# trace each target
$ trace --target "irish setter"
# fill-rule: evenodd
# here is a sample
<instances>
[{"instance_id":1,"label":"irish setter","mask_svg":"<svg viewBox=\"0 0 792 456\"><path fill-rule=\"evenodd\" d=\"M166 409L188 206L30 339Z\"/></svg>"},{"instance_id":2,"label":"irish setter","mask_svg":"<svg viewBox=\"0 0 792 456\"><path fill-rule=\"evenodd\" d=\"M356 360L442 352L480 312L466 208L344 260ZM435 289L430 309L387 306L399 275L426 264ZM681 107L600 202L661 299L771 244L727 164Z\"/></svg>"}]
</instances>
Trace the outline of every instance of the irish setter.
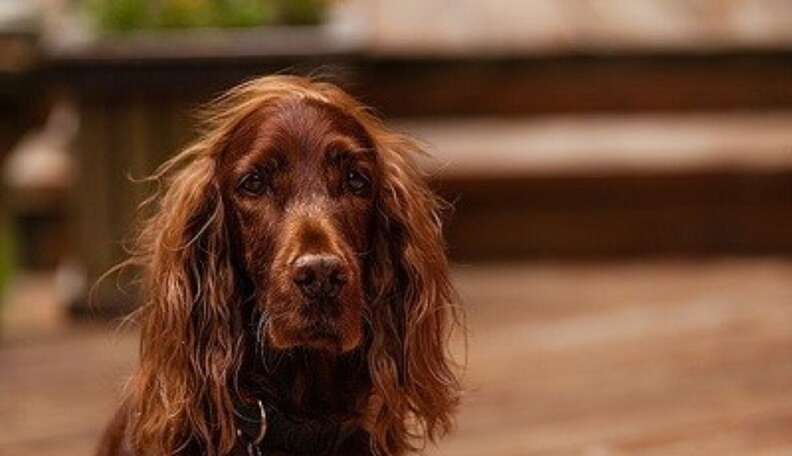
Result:
<instances>
[{"instance_id":1,"label":"irish setter","mask_svg":"<svg viewBox=\"0 0 792 456\"><path fill-rule=\"evenodd\" d=\"M139 365L129 384L126 399L102 438L99 456L137 455L402 455L449 432L460 388L446 345L460 318L449 279L436 198L425 183L412 158L421 151L415 141L387 129L376 117L336 86L293 76L263 77L236 87L211 105L201 139L161 167L153 178L166 182L153 217L145 222L131 263L141 266L145 300L138 314L141 327Z\"/></svg>"}]
</instances>

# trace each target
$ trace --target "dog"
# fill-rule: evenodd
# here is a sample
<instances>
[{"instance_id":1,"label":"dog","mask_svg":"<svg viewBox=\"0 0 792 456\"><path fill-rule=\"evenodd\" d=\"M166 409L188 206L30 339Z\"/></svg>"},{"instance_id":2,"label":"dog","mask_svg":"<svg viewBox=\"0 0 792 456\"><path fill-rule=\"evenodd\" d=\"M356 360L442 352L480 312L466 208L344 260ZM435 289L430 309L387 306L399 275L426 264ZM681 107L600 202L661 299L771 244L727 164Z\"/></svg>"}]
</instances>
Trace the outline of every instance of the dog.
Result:
<instances>
[{"instance_id":1,"label":"dog","mask_svg":"<svg viewBox=\"0 0 792 456\"><path fill-rule=\"evenodd\" d=\"M414 160L423 150L413 139L387 129L375 115L335 85L296 76L267 76L242 84L214 101L206 111L201 138L162 166L153 176L165 188L153 201L153 216L144 221L129 263L140 267L143 302L136 316L140 324L139 365L130 379L124 400L100 442L98 456L187 455L402 455L437 440L451 430L461 391L457 369L447 347L462 317L450 279L439 214L444 203L431 192Z\"/></svg>"}]
</instances>

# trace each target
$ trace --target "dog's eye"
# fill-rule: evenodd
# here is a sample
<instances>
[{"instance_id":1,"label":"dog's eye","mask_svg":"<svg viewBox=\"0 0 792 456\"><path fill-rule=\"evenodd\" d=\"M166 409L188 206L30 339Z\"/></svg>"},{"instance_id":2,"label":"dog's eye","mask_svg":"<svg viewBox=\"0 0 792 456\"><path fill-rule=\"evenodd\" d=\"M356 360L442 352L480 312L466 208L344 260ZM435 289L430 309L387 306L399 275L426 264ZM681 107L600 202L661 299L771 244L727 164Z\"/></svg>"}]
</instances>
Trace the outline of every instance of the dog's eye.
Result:
<instances>
[{"instance_id":1,"label":"dog's eye","mask_svg":"<svg viewBox=\"0 0 792 456\"><path fill-rule=\"evenodd\" d=\"M348 171L346 178L347 184L352 193L359 195L363 195L368 191L369 187L369 181L368 177L361 172L353 169Z\"/></svg>"},{"instance_id":2,"label":"dog's eye","mask_svg":"<svg viewBox=\"0 0 792 456\"><path fill-rule=\"evenodd\" d=\"M258 173L252 173L243 177L240 182L238 187L241 192L251 195L256 196L263 194L267 189L267 184L262 176Z\"/></svg>"}]
</instances>

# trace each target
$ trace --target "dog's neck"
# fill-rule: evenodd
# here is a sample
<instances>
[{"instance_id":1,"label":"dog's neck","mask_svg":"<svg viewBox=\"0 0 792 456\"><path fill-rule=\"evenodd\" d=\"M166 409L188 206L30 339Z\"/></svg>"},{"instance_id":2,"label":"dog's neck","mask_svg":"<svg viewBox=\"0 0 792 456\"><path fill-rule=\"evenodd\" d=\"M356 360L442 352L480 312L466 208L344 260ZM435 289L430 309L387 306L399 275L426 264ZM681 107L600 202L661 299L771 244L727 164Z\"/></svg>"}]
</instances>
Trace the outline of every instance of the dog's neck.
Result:
<instances>
[{"instance_id":1,"label":"dog's neck","mask_svg":"<svg viewBox=\"0 0 792 456\"><path fill-rule=\"evenodd\" d=\"M258 441L263 428L267 432L258 449L281 450L288 454L335 454L341 447L349 454L368 454L367 414L371 385L363 352L336 356L320 352L298 349L288 352L267 352L247 359L240 374L238 413L242 412L238 424L242 446ZM259 407L267 417L266 429L261 427Z\"/></svg>"},{"instance_id":2,"label":"dog's neck","mask_svg":"<svg viewBox=\"0 0 792 456\"><path fill-rule=\"evenodd\" d=\"M299 417L348 419L360 414L365 407L371 387L371 383L365 354L362 350L340 355L300 348L287 351L266 350L257 356L252 356L246 361L245 372L241 377L246 379L245 390L250 395L285 413Z\"/></svg>"}]
</instances>

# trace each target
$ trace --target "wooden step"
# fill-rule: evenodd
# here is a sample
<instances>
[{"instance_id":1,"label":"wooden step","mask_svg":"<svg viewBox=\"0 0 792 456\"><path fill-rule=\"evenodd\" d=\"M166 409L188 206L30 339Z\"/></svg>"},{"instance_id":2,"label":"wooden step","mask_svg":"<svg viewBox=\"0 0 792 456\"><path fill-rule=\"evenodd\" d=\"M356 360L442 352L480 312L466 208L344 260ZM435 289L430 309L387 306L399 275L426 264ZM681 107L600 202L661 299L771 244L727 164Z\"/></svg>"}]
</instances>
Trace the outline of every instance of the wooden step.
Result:
<instances>
[{"instance_id":1,"label":"wooden step","mask_svg":"<svg viewBox=\"0 0 792 456\"><path fill-rule=\"evenodd\" d=\"M441 193L456 206L447 230L453 255L460 260L513 259L532 257L599 257L654 254L792 254L792 112L769 113L557 117L518 120L470 119L429 122L402 122L400 127L429 143L435 159L425 163Z\"/></svg>"}]
</instances>

